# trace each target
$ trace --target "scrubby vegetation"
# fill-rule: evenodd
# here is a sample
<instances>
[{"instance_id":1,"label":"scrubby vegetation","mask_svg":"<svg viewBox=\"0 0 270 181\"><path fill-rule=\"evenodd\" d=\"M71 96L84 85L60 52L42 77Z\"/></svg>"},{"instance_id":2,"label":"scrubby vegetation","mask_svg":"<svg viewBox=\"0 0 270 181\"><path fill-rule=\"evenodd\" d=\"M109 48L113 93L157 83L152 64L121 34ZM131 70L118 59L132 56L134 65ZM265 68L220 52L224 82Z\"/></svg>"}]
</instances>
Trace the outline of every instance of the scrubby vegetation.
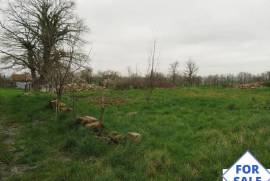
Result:
<instances>
[{"instance_id":1,"label":"scrubby vegetation","mask_svg":"<svg viewBox=\"0 0 270 181\"><path fill-rule=\"evenodd\" d=\"M140 143L134 143L128 140L124 140L119 143L109 143L99 138L95 134L84 127L76 124L73 113L61 113L57 122L54 116L54 111L48 108L48 101L52 99L52 95L45 93L33 93L25 96L22 91L13 89L0 89L0 178L6 180L186 180L208 180L219 181L222 169L231 166L237 158L248 149L263 163L266 168L270 167L267 161L270 156L270 123L269 88L253 89L243 89L173 88L171 89L156 89L148 105L145 100L145 91L132 89L124 91L107 90L103 93L107 99L114 100L112 104L107 104L104 122L106 132L116 132L124 134L130 131L135 131L142 134L142 139ZM100 94L99 92L90 91L77 94L76 111L77 116L86 115L99 116L99 106L95 101ZM73 104L67 94L62 100L68 105Z\"/></svg>"}]
</instances>

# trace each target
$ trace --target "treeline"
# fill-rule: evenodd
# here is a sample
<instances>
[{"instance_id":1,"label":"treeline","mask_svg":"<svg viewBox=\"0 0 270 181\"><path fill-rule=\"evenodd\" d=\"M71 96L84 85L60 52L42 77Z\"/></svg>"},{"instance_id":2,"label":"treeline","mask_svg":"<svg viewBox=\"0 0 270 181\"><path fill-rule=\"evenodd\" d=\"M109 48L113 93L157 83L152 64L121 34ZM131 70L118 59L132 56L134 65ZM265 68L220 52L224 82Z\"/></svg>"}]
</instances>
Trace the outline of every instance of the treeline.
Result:
<instances>
[{"instance_id":1,"label":"treeline","mask_svg":"<svg viewBox=\"0 0 270 181\"><path fill-rule=\"evenodd\" d=\"M270 86L270 71L256 75L246 72L242 72L236 75L232 74L228 74L201 76L195 75L190 78L182 72L182 74L178 73L175 75L170 73L166 74L159 72L155 72L153 82L154 87L159 88L182 87L199 87L203 86L208 87L221 87L225 88L240 87L247 84L257 83L266 86ZM98 71L97 73L93 73L93 70L89 67L71 75L70 78L66 82L66 84L78 83L87 84L93 84L110 88L119 89L141 89L148 88L149 82L149 74L143 76L136 73L131 73L127 76L123 76L118 72L110 70L106 71ZM10 78L0 74L0 87L11 87L16 85L12 82Z\"/></svg>"},{"instance_id":2,"label":"treeline","mask_svg":"<svg viewBox=\"0 0 270 181\"><path fill-rule=\"evenodd\" d=\"M196 75L188 76L191 74L184 73L173 73L173 75L171 71L167 74L159 72L155 72L153 82L154 87L166 88L173 87L196 87L200 86L213 87L242 87L240 86L253 83L257 83L261 85L270 86L270 71L256 75L246 72L242 72L236 75L233 74L217 75L200 76ZM86 69L88 70L83 70L78 73L74 75L77 82L84 82L89 84L93 84L100 85L111 88L120 89L128 89L133 88L138 89L147 88L149 84L149 74L143 76L136 73L129 72L129 76L121 76L121 74L115 71L107 70L109 71L100 71L94 75L92 69Z\"/></svg>"},{"instance_id":3,"label":"treeline","mask_svg":"<svg viewBox=\"0 0 270 181\"><path fill-rule=\"evenodd\" d=\"M0 87L14 87L15 85L15 83L11 81L11 79L6 77L5 75L1 75L0 73Z\"/></svg>"}]
</instances>

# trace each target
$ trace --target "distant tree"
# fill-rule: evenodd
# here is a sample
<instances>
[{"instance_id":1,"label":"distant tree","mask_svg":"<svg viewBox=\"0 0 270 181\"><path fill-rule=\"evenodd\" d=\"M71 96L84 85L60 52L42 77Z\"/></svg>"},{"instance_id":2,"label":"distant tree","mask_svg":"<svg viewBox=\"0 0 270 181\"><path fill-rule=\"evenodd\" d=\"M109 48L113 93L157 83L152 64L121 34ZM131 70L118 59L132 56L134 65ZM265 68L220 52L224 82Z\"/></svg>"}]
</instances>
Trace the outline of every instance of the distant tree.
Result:
<instances>
[{"instance_id":1,"label":"distant tree","mask_svg":"<svg viewBox=\"0 0 270 181\"><path fill-rule=\"evenodd\" d=\"M111 70L106 70L108 71L97 71L99 72L95 75L94 79L96 79L99 84L106 87L114 87L116 82L116 80L120 79L121 76L119 72Z\"/></svg>"},{"instance_id":2,"label":"distant tree","mask_svg":"<svg viewBox=\"0 0 270 181\"><path fill-rule=\"evenodd\" d=\"M88 83L88 84L92 83L93 77L93 69L89 67L86 67L86 68L80 71L80 75L79 75L81 79Z\"/></svg>"},{"instance_id":3,"label":"distant tree","mask_svg":"<svg viewBox=\"0 0 270 181\"><path fill-rule=\"evenodd\" d=\"M233 74L227 74L226 77L226 83L228 87L233 87L235 82L235 78Z\"/></svg>"},{"instance_id":4,"label":"distant tree","mask_svg":"<svg viewBox=\"0 0 270 181\"><path fill-rule=\"evenodd\" d=\"M194 79L195 78L197 73L199 69L199 68L194 61L190 60L188 60L185 64L184 74L186 77L189 84L189 85L193 85Z\"/></svg>"},{"instance_id":5,"label":"distant tree","mask_svg":"<svg viewBox=\"0 0 270 181\"><path fill-rule=\"evenodd\" d=\"M155 83L155 79L157 63L157 42L158 41L154 40L153 46L148 62L148 68L147 72L148 72L146 76L146 83L147 91L148 91L146 95L146 101L149 102L152 96L154 89Z\"/></svg>"},{"instance_id":6,"label":"distant tree","mask_svg":"<svg viewBox=\"0 0 270 181\"><path fill-rule=\"evenodd\" d=\"M169 73L173 84L176 85L176 80L178 76L179 72L178 68L179 70L179 63L180 62L176 61L172 63L171 62L169 69Z\"/></svg>"},{"instance_id":7,"label":"distant tree","mask_svg":"<svg viewBox=\"0 0 270 181\"><path fill-rule=\"evenodd\" d=\"M3 87L5 82L5 78L1 73L0 75L0 87Z\"/></svg>"},{"instance_id":8,"label":"distant tree","mask_svg":"<svg viewBox=\"0 0 270 181\"><path fill-rule=\"evenodd\" d=\"M136 81L140 76L138 72L138 68L136 64L135 73L130 66L127 67L128 75L129 79L132 81Z\"/></svg>"},{"instance_id":9,"label":"distant tree","mask_svg":"<svg viewBox=\"0 0 270 181\"><path fill-rule=\"evenodd\" d=\"M251 81L252 79L252 74L245 72L241 72L237 75L238 81L240 84L245 84Z\"/></svg>"},{"instance_id":10,"label":"distant tree","mask_svg":"<svg viewBox=\"0 0 270 181\"><path fill-rule=\"evenodd\" d=\"M128 77L132 77L134 73L133 72L131 67L129 66L127 67Z\"/></svg>"},{"instance_id":11,"label":"distant tree","mask_svg":"<svg viewBox=\"0 0 270 181\"><path fill-rule=\"evenodd\" d=\"M103 79L108 79L115 80L119 78L120 76L119 72L111 70L107 70L107 71L102 72L102 75Z\"/></svg>"},{"instance_id":12,"label":"distant tree","mask_svg":"<svg viewBox=\"0 0 270 181\"><path fill-rule=\"evenodd\" d=\"M270 81L270 71L268 71L266 72L261 74L262 80L265 81Z\"/></svg>"}]
</instances>

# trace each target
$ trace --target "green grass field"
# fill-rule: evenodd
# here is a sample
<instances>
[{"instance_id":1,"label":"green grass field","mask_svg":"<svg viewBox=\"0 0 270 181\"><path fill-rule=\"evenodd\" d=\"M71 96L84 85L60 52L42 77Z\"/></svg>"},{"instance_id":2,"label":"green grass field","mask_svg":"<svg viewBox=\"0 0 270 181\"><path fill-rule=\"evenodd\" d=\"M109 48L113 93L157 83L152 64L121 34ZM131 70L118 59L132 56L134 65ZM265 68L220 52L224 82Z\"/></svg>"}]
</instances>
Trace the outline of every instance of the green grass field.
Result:
<instances>
[{"instance_id":1,"label":"green grass field","mask_svg":"<svg viewBox=\"0 0 270 181\"><path fill-rule=\"evenodd\" d=\"M53 97L47 94L35 93L29 96L24 96L22 91L11 89L0 89L0 179L5 180L46 180L50 181L73 180L93 180L102 181L121 180L142 181L146 180L211 181L220 181L222 169L229 167L247 150L251 151L266 168L270 168L270 89L255 89L251 90L229 89L192 88L156 89L150 104L145 103L145 91L141 90L116 91L107 90L105 94L117 100L115 104L107 106L105 117L105 131L110 132L115 131L125 134L130 131L142 133L142 139L140 143L136 144L129 141L124 141L118 144L109 144L96 137L94 133L81 126L76 125L73 113L61 113L60 118L56 122L54 111L47 107L48 101ZM83 115L99 116L99 106L90 101L99 96L99 92L83 92L76 104L76 116ZM64 103L71 104L70 97L64 96ZM128 114L131 112L137 112L137 114Z\"/></svg>"}]
</instances>

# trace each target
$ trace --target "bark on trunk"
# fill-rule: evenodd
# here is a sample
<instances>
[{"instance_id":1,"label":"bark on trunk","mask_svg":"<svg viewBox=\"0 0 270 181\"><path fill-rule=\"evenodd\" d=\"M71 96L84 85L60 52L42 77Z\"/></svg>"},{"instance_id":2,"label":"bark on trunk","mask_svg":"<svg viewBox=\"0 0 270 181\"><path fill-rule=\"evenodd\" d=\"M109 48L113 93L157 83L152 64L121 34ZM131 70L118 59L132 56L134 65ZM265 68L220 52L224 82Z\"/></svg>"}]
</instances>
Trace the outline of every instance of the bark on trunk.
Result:
<instances>
[{"instance_id":1,"label":"bark on trunk","mask_svg":"<svg viewBox=\"0 0 270 181\"><path fill-rule=\"evenodd\" d=\"M32 88L35 90L38 90L39 88L37 77L35 69L31 69L32 84Z\"/></svg>"}]
</instances>

